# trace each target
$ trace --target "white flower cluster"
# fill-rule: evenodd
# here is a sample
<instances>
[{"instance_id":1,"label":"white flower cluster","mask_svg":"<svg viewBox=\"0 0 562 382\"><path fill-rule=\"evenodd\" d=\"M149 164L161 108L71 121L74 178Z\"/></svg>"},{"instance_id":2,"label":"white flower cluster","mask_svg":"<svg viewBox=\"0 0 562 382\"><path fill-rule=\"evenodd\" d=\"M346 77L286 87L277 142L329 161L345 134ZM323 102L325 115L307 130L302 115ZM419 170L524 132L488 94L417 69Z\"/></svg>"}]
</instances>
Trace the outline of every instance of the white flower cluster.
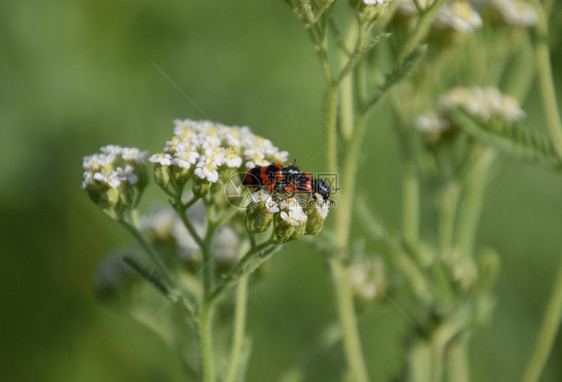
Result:
<instances>
[{"instance_id":1,"label":"white flower cluster","mask_svg":"<svg viewBox=\"0 0 562 382\"><path fill-rule=\"evenodd\" d=\"M471 33L482 27L482 20L478 12L472 6L468 1L452 1L439 9L433 23L435 27L442 29L452 29L460 33ZM417 16L418 12L412 0L400 0L399 8L399 12L406 16ZM432 3L425 0L418 0L419 5L423 10Z\"/></svg>"},{"instance_id":2,"label":"white flower cluster","mask_svg":"<svg viewBox=\"0 0 562 382\"><path fill-rule=\"evenodd\" d=\"M436 110L430 111L416 117L414 124L417 129L423 133L431 135L438 135L447 130L450 126L449 122L446 118L446 114L447 110L459 107L463 109L472 116L479 119L484 122L488 122L494 119L501 120L507 122L512 122L520 120L526 116L525 112L521 109L518 101L515 97L502 94L497 88L491 87L472 87L468 88L462 87L455 87L450 90L438 100Z\"/></svg>"},{"instance_id":3,"label":"white flower cluster","mask_svg":"<svg viewBox=\"0 0 562 382\"><path fill-rule=\"evenodd\" d=\"M164 167L172 166L187 170L193 169L193 173L199 178L214 183L218 181L220 168L237 168L243 170L259 166L267 165L273 162L285 162L288 158L287 151L281 151L268 140L253 134L248 127L231 127L207 121L175 120L174 138L165 144L163 152L151 156L149 160Z\"/></svg>"},{"instance_id":4,"label":"white flower cluster","mask_svg":"<svg viewBox=\"0 0 562 382\"><path fill-rule=\"evenodd\" d=\"M279 204L280 211L280 218L289 224L293 226L305 226L308 218L301 205L301 201L295 197L290 198L281 200Z\"/></svg>"},{"instance_id":5,"label":"white flower cluster","mask_svg":"<svg viewBox=\"0 0 562 382\"><path fill-rule=\"evenodd\" d=\"M441 7L437 13L433 23L438 28L444 29L449 28L461 33L471 33L482 27L483 22L479 14L468 2L462 1L454 1Z\"/></svg>"},{"instance_id":6,"label":"white flower cluster","mask_svg":"<svg viewBox=\"0 0 562 382\"><path fill-rule=\"evenodd\" d=\"M492 119L498 119L510 122L521 120L526 116L525 112L520 108L519 102L515 97L502 94L497 88L491 87L473 87L469 88L461 87L455 87L442 96L438 102L438 110L443 110L460 107L473 116L487 123Z\"/></svg>"},{"instance_id":7,"label":"white flower cluster","mask_svg":"<svg viewBox=\"0 0 562 382\"><path fill-rule=\"evenodd\" d=\"M115 145L107 145L100 149L101 153L92 154L83 158L83 177L82 188L84 189L90 186L97 186L102 185L111 188L118 188L124 185L136 185L139 181L139 171L144 169L144 165L147 153L136 148L128 148Z\"/></svg>"},{"instance_id":8,"label":"white flower cluster","mask_svg":"<svg viewBox=\"0 0 562 382\"><path fill-rule=\"evenodd\" d=\"M528 27L536 25L538 21L538 14L531 4L524 0L490 0L491 6L497 10L502 16L504 21L509 25L519 27Z\"/></svg>"},{"instance_id":9,"label":"white flower cluster","mask_svg":"<svg viewBox=\"0 0 562 382\"><path fill-rule=\"evenodd\" d=\"M324 201L321 195L316 193L312 202L309 194L301 195L296 194L294 196L282 198L273 198L271 194L261 190L251 194L251 200L254 204L262 202L268 213L279 213L279 217L284 221L293 226L305 226L308 219L307 213L313 212L324 221L329 213L330 201Z\"/></svg>"},{"instance_id":10,"label":"white flower cluster","mask_svg":"<svg viewBox=\"0 0 562 382\"><path fill-rule=\"evenodd\" d=\"M393 1L391 0L363 0L363 3L367 5L382 4Z\"/></svg>"}]
</instances>

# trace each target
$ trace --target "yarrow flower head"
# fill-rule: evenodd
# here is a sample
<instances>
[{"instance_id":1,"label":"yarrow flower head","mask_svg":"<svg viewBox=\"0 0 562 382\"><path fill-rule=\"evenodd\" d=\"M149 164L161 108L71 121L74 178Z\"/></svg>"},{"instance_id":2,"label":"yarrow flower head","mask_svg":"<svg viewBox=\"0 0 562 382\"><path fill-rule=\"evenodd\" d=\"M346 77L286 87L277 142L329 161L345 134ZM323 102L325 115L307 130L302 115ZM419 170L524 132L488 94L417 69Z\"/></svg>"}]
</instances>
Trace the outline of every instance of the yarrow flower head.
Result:
<instances>
[{"instance_id":1,"label":"yarrow flower head","mask_svg":"<svg viewBox=\"0 0 562 382\"><path fill-rule=\"evenodd\" d=\"M448 4L446 4L441 8L439 10L434 21L434 25L438 28L450 28L460 33L471 33L482 27L482 19L476 10L468 2L462 1L455 1Z\"/></svg>"},{"instance_id":2,"label":"yarrow flower head","mask_svg":"<svg viewBox=\"0 0 562 382\"><path fill-rule=\"evenodd\" d=\"M82 188L87 191L92 201L109 214L115 218L119 217L126 209L137 204L141 194L147 183L147 176L145 164L146 152L135 148L122 147L115 145L108 145L101 148L101 152L87 156L83 158L83 175Z\"/></svg>"},{"instance_id":3,"label":"yarrow flower head","mask_svg":"<svg viewBox=\"0 0 562 382\"><path fill-rule=\"evenodd\" d=\"M505 23L514 27L530 27L535 25L538 21L538 14L534 7L528 2L524 0L491 0L490 5L500 13Z\"/></svg>"},{"instance_id":4,"label":"yarrow flower head","mask_svg":"<svg viewBox=\"0 0 562 382\"><path fill-rule=\"evenodd\" d=\"M285 151L281 151L268 140L253 134L248 127L231 127L209 121L175 120L174 137L165 144L162 152L150 156L149 161L155 164L155 179L162 188L167 189L171 181L181 186L194 175L194 192L201 196L206 193L210 184L217 183L221 177L225 178L237 171L245 171L256 166L261 166L276 162L283 162L287 160L289 154Z\"/></svg>"},{"instance_id":5,"label":"yarrow flower head","mask_svg":"<svg viewBox=\"0 0 562 382\"><path fill-rule=\"evenodd\" d=\"M468 88L464 87L455 87L438 99L436 109L416 117L414 124L419 131L425 134L429 142L435 142L439 136L451 128L452 122L448 118L448 111L455 108L463 109L468 114L486 124L495 124L512 123L521 120L526 116L525 112L521 109L518 101L515 97L503 94L497 89L493 87L472 87Z\"/></svg>"},{"instance_id":6,"label":"yarrow flower head","mask_svg":"<svg viewBox=\"0 0 562 382\"><path fill-rule=\"evenodd\" d=\"M249 231L255 233L264 232L273 225L275 234L278 241L282 242L299 239L304 235L315 235L319 233L329 212L331 202L323 200L322 196L318 194L314 195L297 193L290 195L273 195L261 190L251 194L251 204L247 210L247 227Z\"/></svg>"},{"instance_id":7,"label":"yarrow flower head","mask_svg":"<svg viewBox=\"0 0 562 382\"><path fill-rule=\"evenodd\" d=\"M441 7L438 11L433 23L436 28L443 29L451 29L462 34L471 33L482 27L483 23L479 14L472 6L469 2L460 0L458 1L453 1ZM419 14L415 4L410 0L400 0L399 11L402 15L413 17ZM425 0L418 0L420 8L425 9L432 3Z\"/></svg>"},{"instance_id":8,"label":"yarrow flower head","mask_svg":"<svg viewBox=\"0 0 562 382\"><path fill-rule=\"evenodd\" d=\"M492 119L499 119L508 122L513 122L523 119L526 115L524 111L520 108L518 100L512 96L502 94L497 88L491 87L473 87L469 88L459 87L455 87L442 96L438 102L438 110L445 111L452 108L459 107L463 109L468 113L484 122L488 122Z\"/></svg>"}]
</instances>

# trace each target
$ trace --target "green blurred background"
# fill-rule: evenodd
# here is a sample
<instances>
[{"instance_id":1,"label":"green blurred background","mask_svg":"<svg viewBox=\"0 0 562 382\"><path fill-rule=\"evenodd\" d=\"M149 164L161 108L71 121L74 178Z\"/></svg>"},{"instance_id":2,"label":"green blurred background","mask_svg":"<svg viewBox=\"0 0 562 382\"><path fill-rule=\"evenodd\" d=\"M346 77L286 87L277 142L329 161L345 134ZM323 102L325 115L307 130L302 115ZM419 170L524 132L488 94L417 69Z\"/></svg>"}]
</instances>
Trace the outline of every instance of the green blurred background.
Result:
<instances>
[{"instance_id":1,"label":"green blurred background","mask_svg":"<svg viewBox=\"0 0 562 382\"><path fill-rule=\"evenodd\" d=\"M130 237L92 204L80 188L82 157L109 143L140 147L155 153L171 135L173 118L210 119L227 124L247 125L298 159L300 166L312 171L323 171L323 155L313 157L323 146L321 102L323 84L316 57L300 23L281 1L177 1L23 0L3 3L0 30L0 182L1 250L0 381L182 381L181 367L174 354L147 328L98 304L92 293L92 275L97 264L113 246L133 243ZM490 182L477 242L497 248L502 258L498 305L492 325L475 336L471 349L473 381L516 381L531 351L562 246L562 178L557 174L520 162L502 159ZM285 369L303 357L326 325L337 319L323 258L302 243L292 243L275 260L270 274L251 289L248 326L254 346L247 381L272 381ZM391 230L399 225L399 179L398 145L382 104L371 124L365 144L360 189L369 194L369 202ZM364 348L373 380L394 376L401 364L403 338L408 322L391 304L383 304L360 319ZM345 362L338 345L311 361L312 381L338 381ZM559 381L562 374L562 340L558 338L543 381ZM540 100L534 95L526 105L529 126L542 124ZM204 116L149 63L156 62L204 111ZM152 185L142 207L148 209L161 196ZM553 66L560 90L561 54L554 50ZM413 315L406 298L399 294L396 302Z\"/></svg>"}]
</instances>

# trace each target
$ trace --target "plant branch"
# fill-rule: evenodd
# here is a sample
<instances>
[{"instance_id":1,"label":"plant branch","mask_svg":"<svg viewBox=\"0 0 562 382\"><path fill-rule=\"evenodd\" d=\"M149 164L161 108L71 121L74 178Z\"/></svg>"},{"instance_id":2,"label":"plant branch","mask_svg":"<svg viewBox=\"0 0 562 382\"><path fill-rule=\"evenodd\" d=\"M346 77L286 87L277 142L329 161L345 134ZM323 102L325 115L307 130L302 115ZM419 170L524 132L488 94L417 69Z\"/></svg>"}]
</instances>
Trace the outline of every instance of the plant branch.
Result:
<instances>
[{"instance_id":1,"label":"plant branch","mask_svg":"<svg viewBox=\"0 0 562 382\"><path fill-rule=\"evenodd\" d=\"M234 330L231 351L230 362L225 382L235 382L240 372L240 363L244 339L244 338L247 304L248 286L248 276L243 276L238 283L236 293L234 325Z\"/></svg>"},{"instance_id":2,"label":"plant branch","mask_svg":"<svg viewBox=\"0 0 562 382\"><path fill-rule=\"evenodd\" d=\"M525 382L537 382L547 362L559 329L562 317L562 260L561 258L558 268L548 303L532 357L531 357L522 381Z\"/></svg>"},{"instance_id":3,"label":"plant branch","mask_svg":"<svg viewBox=\"0 0 562 382\"><path fill-rule=\"evenodd\" d=\"M559 158L562 160L562 124L558 108L550 59L550 54L548 44L548 19L539 0L532 0L539 17L535 30L534 41L536 61L545 114L547 122L547 126L552 139L553 145Z\"/></svg>"}]
</instances>

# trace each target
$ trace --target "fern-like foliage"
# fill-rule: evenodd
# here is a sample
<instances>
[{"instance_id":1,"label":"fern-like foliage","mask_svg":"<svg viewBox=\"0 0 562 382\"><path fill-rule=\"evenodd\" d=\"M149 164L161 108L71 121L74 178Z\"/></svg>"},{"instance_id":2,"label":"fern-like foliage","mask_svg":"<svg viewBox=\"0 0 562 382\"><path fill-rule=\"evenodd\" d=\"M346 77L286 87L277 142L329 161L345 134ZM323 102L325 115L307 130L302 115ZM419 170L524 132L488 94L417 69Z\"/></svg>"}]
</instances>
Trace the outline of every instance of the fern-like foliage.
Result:
<instances>
[{"instance_id":1,"label":"fern-like foliage","mask_svg":"<svg viewBox=\"0 0 562 382\"><path fill-rule=\"evenodd\" d=\"M448 115L453 122L470 136L481 143L495 148L509 155L522 159L536 162L551 168L562 169L562 163L558 158L550 141L544 136L536 132L530 130L519 123L506 124L499 129L492 129L484 123L474 118L465 111L460 108L448 110Z\"/></svg>"}]
</instances>

